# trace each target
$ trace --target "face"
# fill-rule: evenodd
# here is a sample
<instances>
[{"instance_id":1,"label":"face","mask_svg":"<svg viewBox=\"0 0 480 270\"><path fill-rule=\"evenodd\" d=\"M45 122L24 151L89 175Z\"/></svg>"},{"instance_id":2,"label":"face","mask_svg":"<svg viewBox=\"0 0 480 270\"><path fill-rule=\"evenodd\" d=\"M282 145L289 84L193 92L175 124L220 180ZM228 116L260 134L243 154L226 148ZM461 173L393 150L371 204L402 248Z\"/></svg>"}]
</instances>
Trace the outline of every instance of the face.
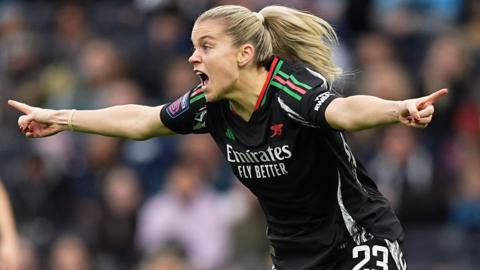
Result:
<instances>
[{"instance_id":1,"label":"face","mask_svg":"<svg viewBox=\"0 0 480 270\"><path fill-rule=\"evenodd\" d=\"M195 73L200 77L206 98L209 102L227 98L229 92L233 87L239 76L239 68L237 58L239 49L232 45L231 38L224 31L223 22L220 20L206 20L201 22L197 22L194 26L191 36L194 48L194 52L188 61L193 65Z\"/></svg>"}]
</instances>

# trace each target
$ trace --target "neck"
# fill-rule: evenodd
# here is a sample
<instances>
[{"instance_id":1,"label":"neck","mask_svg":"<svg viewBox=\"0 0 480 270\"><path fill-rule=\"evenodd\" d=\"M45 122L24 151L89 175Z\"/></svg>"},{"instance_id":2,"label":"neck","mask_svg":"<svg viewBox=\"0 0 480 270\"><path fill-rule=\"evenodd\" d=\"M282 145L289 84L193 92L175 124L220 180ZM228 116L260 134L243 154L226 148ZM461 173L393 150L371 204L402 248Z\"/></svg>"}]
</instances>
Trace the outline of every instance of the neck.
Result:
<instances>
[{"instance_id":1,"label":"neck","mask_svg":"<svg viewBox=\"0 0 480 270\"><path fill-rule=\"evenodd\" d=\"M258 68L251 68L240 72L239 80L238 80L233 90L227 98L229 100L235 111L240 117L246 121L250 119L255 109L256 104L268 75L268 70L262 67Z\"/></svg>"}]
</instances>

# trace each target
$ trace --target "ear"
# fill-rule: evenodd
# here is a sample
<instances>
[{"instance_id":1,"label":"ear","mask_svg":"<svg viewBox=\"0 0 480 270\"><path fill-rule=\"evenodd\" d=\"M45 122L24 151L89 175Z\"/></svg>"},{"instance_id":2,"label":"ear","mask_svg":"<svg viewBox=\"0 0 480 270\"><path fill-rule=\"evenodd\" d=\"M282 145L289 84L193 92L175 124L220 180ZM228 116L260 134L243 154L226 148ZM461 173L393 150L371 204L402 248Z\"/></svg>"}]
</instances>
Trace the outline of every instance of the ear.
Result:
<instances>
[{"instance_id":1,"label":"ear","mask_svg":"<svg viewBox=\"0 0 480 270\"><path fill-rule=\"evenodd\" d=\"M239 66L242 67L243 67L247 65L252 61L254 60L255 52L255 48L252 44L248 43L247 43L240 46L237 56L237 61Z\"/></svg>"}]
</instances>

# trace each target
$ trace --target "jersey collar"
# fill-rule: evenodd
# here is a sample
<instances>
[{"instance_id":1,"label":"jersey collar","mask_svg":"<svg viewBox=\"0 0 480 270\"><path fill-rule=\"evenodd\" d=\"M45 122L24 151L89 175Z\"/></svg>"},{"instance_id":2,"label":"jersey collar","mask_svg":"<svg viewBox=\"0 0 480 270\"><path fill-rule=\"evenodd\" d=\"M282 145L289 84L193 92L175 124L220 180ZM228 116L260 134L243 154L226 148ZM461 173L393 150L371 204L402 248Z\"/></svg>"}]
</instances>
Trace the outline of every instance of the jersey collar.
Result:
<instances>
[{"instance_id":1,"label":"jersey collar","mask_svg":"<svg viewBox=\"0 0 480 270\"><path fill-rule=\"evenodd\" d=\"M276 56L274 56L274 58L271 63L270 66L268 75L265 81L255 106L255 110L257 110L264 104L266 96L266 92L269 86L272 79L279 70L280 69L276 67L280 67L283 62L281 59Z\"/></svg>"}]
</instances>

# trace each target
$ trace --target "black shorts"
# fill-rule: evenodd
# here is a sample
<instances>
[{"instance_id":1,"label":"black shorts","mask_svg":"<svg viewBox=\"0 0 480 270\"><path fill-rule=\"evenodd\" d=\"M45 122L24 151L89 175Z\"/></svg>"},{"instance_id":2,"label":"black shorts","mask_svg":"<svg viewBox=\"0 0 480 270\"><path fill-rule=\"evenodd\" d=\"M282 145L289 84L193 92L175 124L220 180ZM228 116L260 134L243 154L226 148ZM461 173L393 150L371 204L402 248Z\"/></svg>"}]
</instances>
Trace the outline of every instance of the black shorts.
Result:
<instances>
[{"instance_id":1,"label":"black shorts","mask_svg":"<svg viewBox=\"0 0 480 270\"><path fill-rule=\"evenodd\" d=\"M330 265L326 267L322 267L322 270L363 270L367 269L382 270L407 270L407 265L401 250L401 246L397 241L393 242L385 239L374 238L358 245L353 242L349 243L336 254L336 257ZM277 270L274 265L271 270Z\"/></svg>"}]
</instances>

